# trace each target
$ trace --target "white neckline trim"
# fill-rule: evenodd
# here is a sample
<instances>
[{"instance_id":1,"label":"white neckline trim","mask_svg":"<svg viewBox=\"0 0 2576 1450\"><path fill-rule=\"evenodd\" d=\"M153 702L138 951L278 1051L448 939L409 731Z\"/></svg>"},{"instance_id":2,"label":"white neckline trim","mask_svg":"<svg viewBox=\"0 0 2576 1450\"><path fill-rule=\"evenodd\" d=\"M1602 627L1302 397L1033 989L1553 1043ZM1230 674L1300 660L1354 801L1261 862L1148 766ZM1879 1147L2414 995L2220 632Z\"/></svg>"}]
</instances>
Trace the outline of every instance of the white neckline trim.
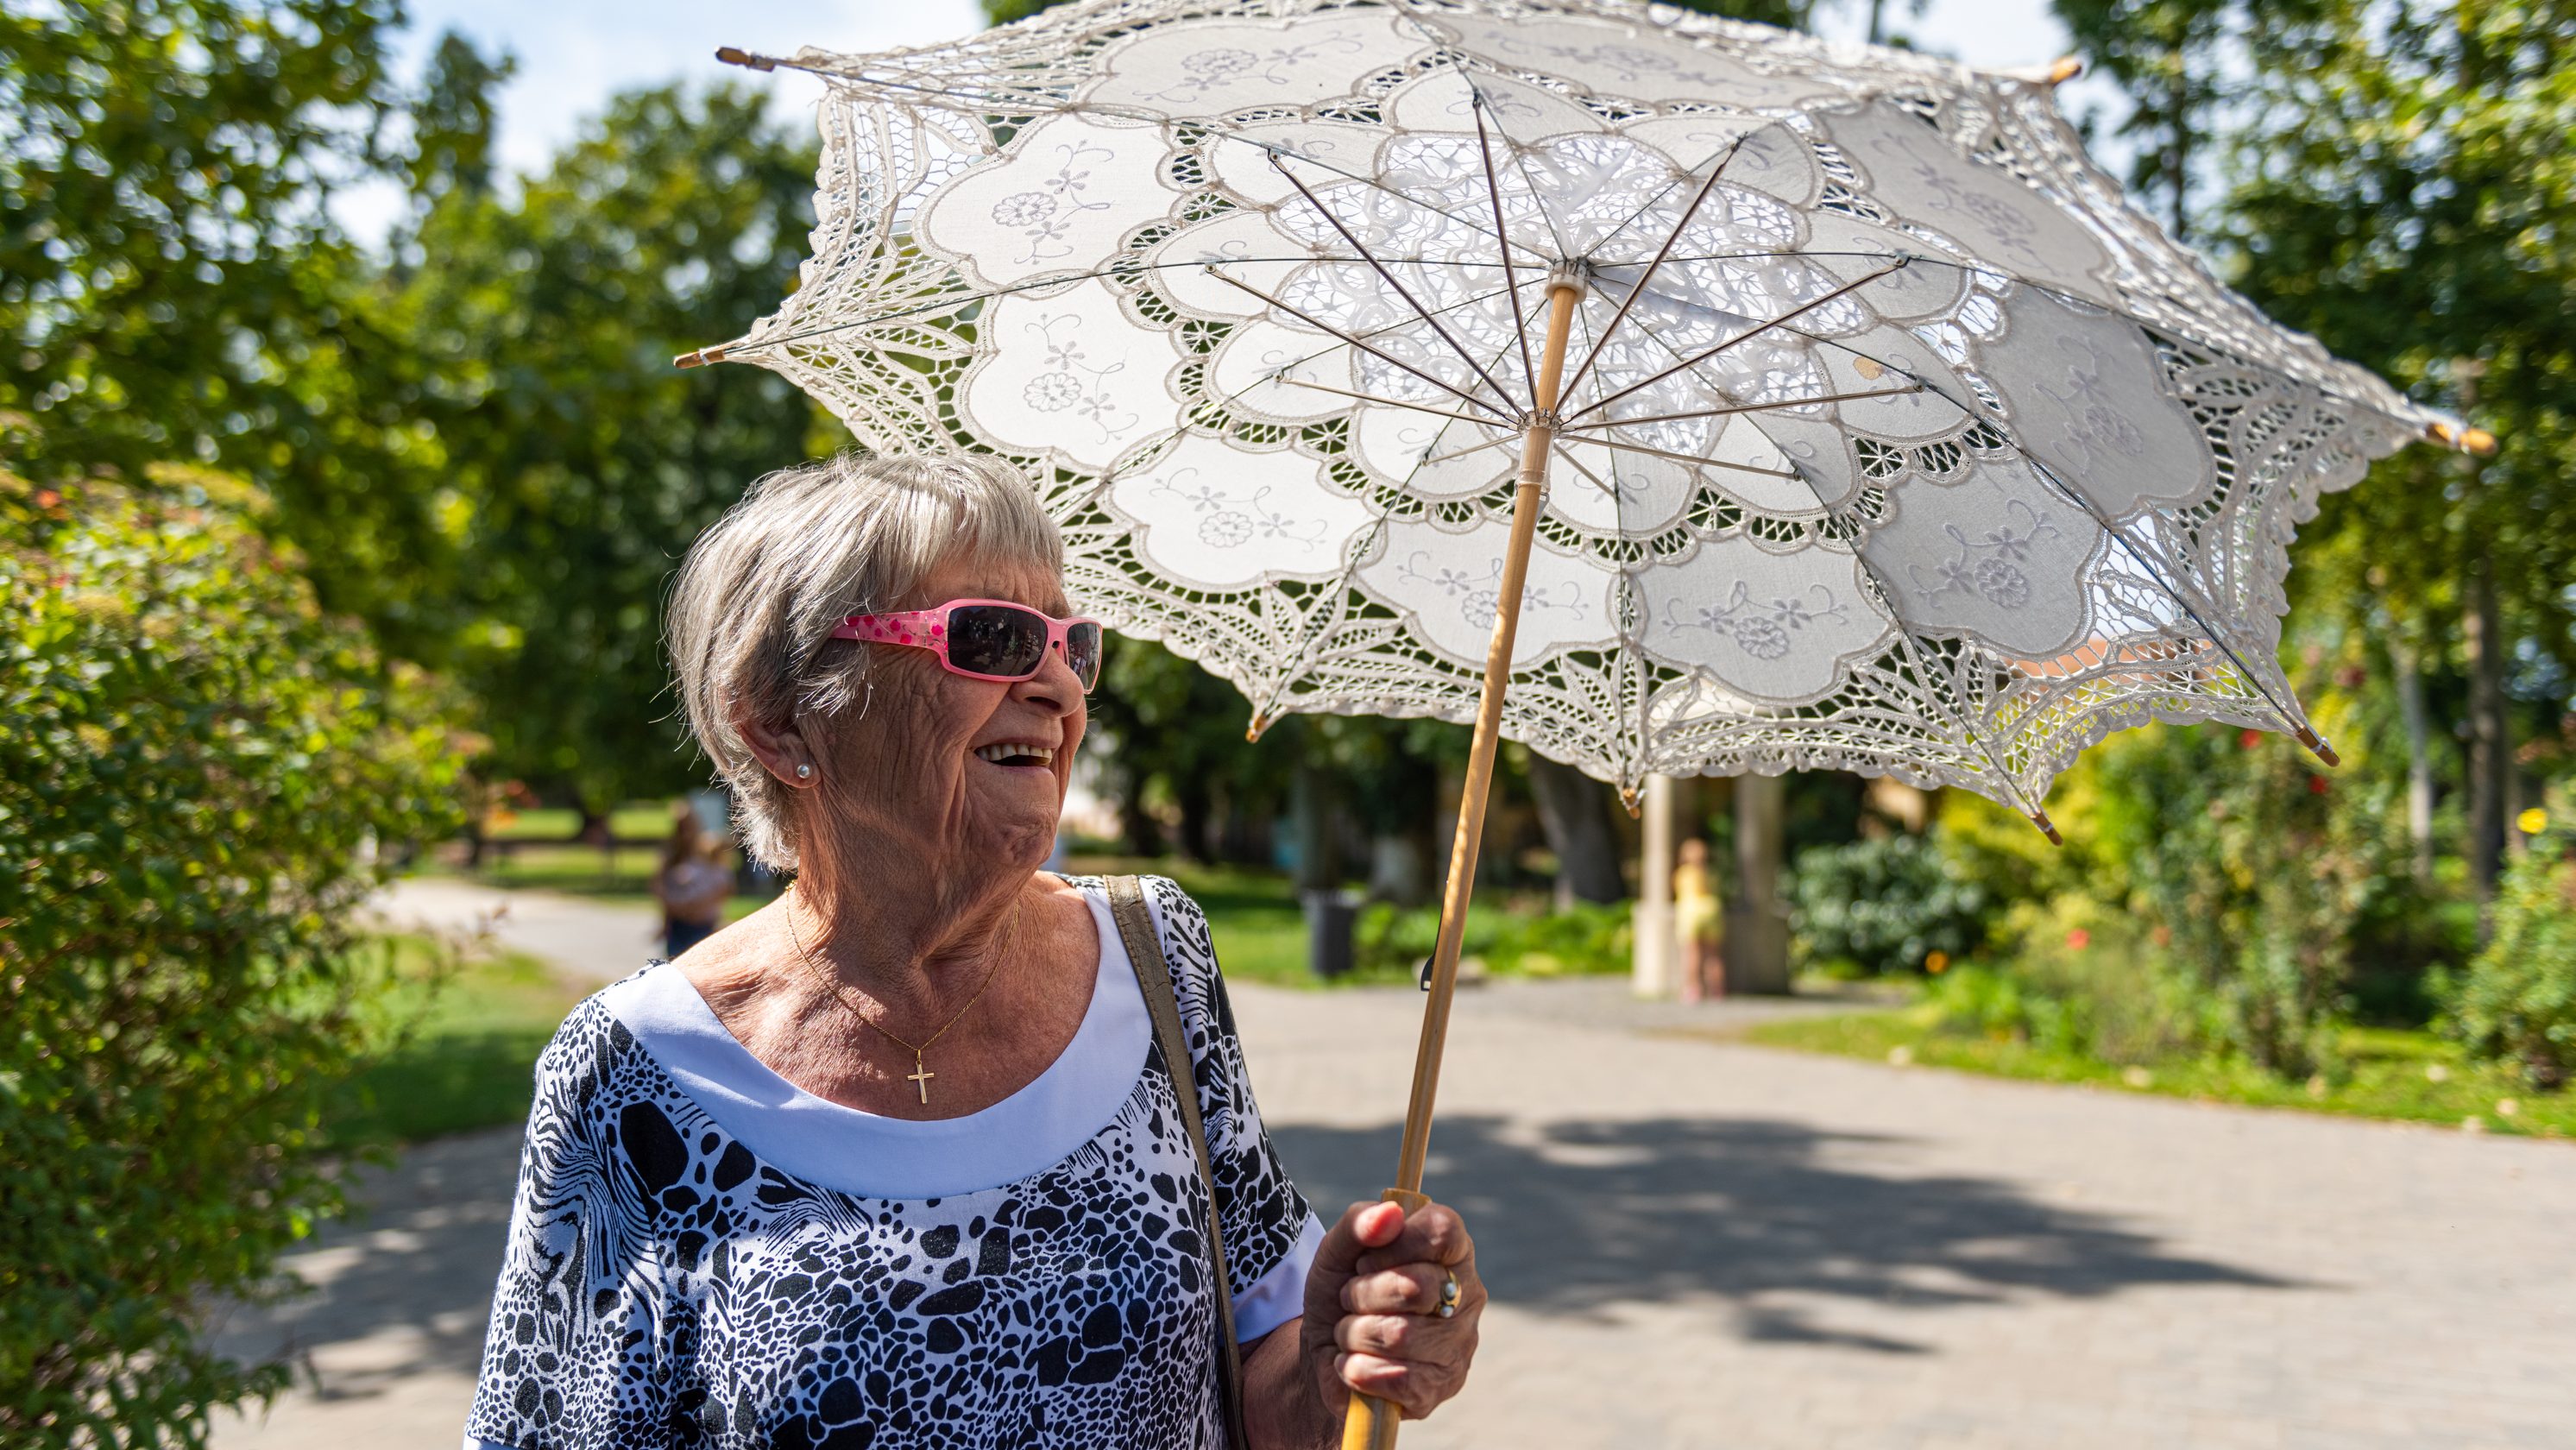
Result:
<instances>
[{"instance_id":1,"label":"white neckline trim","mask_svg":"<svg viewBox=\"0 0 2576 1450\"><path fill-rule=\"evenodd\" d=\"M983 1110L956 1118L922 1121L889 1118L824 1100L790 1083L764 1065L730 1034L685 976L665 963L603 990L600 1001L716 1123L771 1166L816 1186L863 1196L893 1199L943 1198L1000 1187L1048 1170L1099 1133L1122 1109L1145 1065L1152 1029L1138 983L1102 891L1083 887L1101 945L1093 997L1072 1040L1046 1069L1021 1089Z\"/></svg>"}]
</instances>

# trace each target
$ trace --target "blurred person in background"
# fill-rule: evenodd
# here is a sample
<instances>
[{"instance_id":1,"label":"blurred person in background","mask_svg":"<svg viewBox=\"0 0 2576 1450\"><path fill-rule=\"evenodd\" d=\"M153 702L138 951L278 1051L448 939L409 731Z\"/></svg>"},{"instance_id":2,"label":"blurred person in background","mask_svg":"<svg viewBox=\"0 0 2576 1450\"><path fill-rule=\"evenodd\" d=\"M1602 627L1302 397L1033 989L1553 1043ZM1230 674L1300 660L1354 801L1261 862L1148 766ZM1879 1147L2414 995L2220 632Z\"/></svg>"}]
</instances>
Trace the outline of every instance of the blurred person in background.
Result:
<instances>
[{"instance_id":1,"label":"blurred person in background","mask_svg":"<svg viewBox=\"0 0 2576 1450\"><path fill-rule=\"evenodd\" d=\"M1725 995L1724 967L1721 952L1722 913L1709 864L1710 852L1706 841L1693 836L1680 844L1673 882L1675 935L1680 948L1680 992L1686 1003Z\"/></svg>"},{"instance_id":2,"label":"blurred person in background","mask_svg":"<svg viewBox=\"0 0 2576 1450\"><path fill-rule=\"evenodd\" d=\"M723 907L734 887L723 841L706 829L694 804L684 800L675 805L673 829L666 841L651 886L663 912L664 959L676 959L713 934L721 922Z\"/></svg>"}]
</instances>

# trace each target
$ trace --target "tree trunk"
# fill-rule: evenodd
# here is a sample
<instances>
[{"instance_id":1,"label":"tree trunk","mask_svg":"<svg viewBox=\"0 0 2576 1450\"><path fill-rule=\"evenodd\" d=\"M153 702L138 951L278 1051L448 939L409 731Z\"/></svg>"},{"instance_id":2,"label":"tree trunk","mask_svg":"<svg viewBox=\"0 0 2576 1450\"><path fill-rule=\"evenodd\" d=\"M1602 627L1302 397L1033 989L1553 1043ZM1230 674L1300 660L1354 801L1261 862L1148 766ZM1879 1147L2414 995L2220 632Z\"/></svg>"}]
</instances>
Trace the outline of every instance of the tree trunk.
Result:
<instances>
[{"instance_id":1,"label":"tree trunk","mask_svg":"<svg viewBox=\"0 0 2576 1450\"><path fill-rule=\"evenodd\" d=\"M1297 767L1292 803L1297 851L1297 886L1302 890L1327 890L1339 885L1343 874L1340 847L1341 826L1333 772L1308 762Z\"/></svg>"},{"instance_id":2,"label":"tree trunk","mask_svg":"<svg viewBox=\"0 0 2576 1450\"><path fill-rule=\"evenodd\" d=\"M1783 778L1748 774L1736 778L1734 791L1735 829L1739 885L1726 913L1724 952L1727 991L1731 995L1750 993L1786 994L1790 989L1787 922L1778 887L1783 862L1786 791Z\"/></svg>"},{"instance_id":3,"label":"tree trunk","mask_svg":"<svg viewBox=\"0 0 2576 1450\"><path fill-rule=\"evenodd\" d=\"M1203 782L1193 780L1180 782L1175 794L1180 815L1178 844L1181 854L1194 863L1209 864L1213 863L1212 832L1214 805L1210 790Z\"/></svg>"},{"instance_id":4,"label":"tree trunk","mask_svg":"<svg viewBox=\"0 0 2576 1450\"><path fill-rule=\"evenodd\" d=\"M2413 848L2413 874L2419 883L2430 884L2434 870L2433 816L2435 793L2430 751L2430 729L2421 676L2413 649L2392 637L2390 647L2395 689L2409 749L2407 808L2409 832Z\"/></svg>"},{"instance_id":5,"label":"tree trunk","mask_svg":"<svg viewBox=\"0 0 2576 1450\"><path fill-rule=\"evenodd\" d=\"M1165 845L1162 824L1144 803L1144 782L1141 776L1118 770L1117 809L1123 848L1131 856L1148 859L1158 858L1164 853Z\"/></svg>"},{"instance_id":6,"label":"tree trunk","mask_svg":"<svg viewBox=\"0 0 2576 1450\"><path fill-rule=\"evenodd\" d=\"M2177 54L2171 90L2171 134L2166 160L2170 190L2169 207L2169 233L2177 243L2188 241L2188 198L2193 127L2196 121L2191 104L2188 56Z\"/></svg>"},{"instance_id":7,"label":"tree trunk","mask_svg":"<svg viewBox=\"0 0 2576 1450\"><path fill-rule=\"evenodd\" d=\"M2502 631L2501 611L2488 559L2474 558L2464 562L2466 605L2464 624L2469 670L2469 873L2482 911L2491 904L2501 866L2506 830L2507 773L2511 770L2509 728L2504 689L2506 644Z\"/></svg>"},{"instance_id":8,"label":"tree trunk","mask_svg":"<svg viewBox=\"0 0 2576 1450\"><path fill-rule=\"evenodd\" d=\"M1560 910L1575 901L1605 903L1625 900L1627 895L1617 835L1610 816L1610 788L1573 768L1532 753L1529 758L1530 781L1541 827L1558 861L1556 896Z\"/></svg>"}]
</instances>

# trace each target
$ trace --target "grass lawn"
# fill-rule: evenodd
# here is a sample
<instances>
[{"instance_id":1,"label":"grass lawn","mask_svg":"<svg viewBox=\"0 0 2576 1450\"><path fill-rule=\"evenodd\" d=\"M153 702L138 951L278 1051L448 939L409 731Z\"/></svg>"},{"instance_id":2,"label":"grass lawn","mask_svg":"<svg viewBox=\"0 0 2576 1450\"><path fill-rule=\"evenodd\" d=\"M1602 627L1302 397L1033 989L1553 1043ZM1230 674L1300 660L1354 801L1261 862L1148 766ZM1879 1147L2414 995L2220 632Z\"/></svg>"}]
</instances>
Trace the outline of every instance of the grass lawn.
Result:
<instances>
[{"instance_id":1,"label":"grass lawn","mask_svg":"<svg viewBox=\"0 0 2576 1450\"><path fill-rule=\"evenodd\" d=\"M1356 985L1404 985L1410 978L1402 972L1358 972L1327 982L1314 976L1308 968L1308 933L1292 879L1280 873L1224 867L1196 867L1177 862L1082 856L1072 858L1065 869L1076 874L1165 874L1180 884L1205 910L1222 972L1229 980L1303 989L1319 989Z\"/></svg>"},{"instance_id":2,"label":"grass lawn","mask_svg":"<svg viewBox=\"0 0 2576 1450\"><path fill-rule=\"evenodd\" d=\"M2006 1038L1992 1038L1943 1027L1921 1008L1767 1022L1749 1029L1748 1040L1763 1044L1889 1062L2245 1105L2438 1124L2480 1131L2551 1137L2576 1137L2576 1092L2535 1093L2506 1069L2465 1061L2455 1045L2428 1032L2353 1028L2344 1042L2353 1070L2345 1082L2288 1083L2242 1063L2196 1062L2127 1068Z\"/></svg>"},{"instance_id":3,"label":"grass lawn","mask_svg":"<svg viewBox=\"0 0 2576 1450\"><path fill-rule=\"evenodd\" d=\"M542 1047L585 989L561 983L537 959L514 953L477 955L447 974L436 973L433 946L418 937L386 938L404 982L382 1009L388 1022L411 1022L409 1031L385 1058L346 1084L332 1115L333 1133L349 1142L393 1140L406 1143L476 1128L521 1122L531 1102L533 1066Z\"/></svg>"},{"instance_id":4,"label":"grass lawn","mask_svg":"<svg viewBox=\"0 0 2576 1450\"><path fill-rule=\"evenodd\" d=\"M493 839L557 842L570 841L580 826L579 812L568 808L538 808L508 813L490 833ZM610 833L619 838L661 838L672 830L672 808L667 802L640 802L620 807L610 814Z\"/></svg>"}]
</instances>

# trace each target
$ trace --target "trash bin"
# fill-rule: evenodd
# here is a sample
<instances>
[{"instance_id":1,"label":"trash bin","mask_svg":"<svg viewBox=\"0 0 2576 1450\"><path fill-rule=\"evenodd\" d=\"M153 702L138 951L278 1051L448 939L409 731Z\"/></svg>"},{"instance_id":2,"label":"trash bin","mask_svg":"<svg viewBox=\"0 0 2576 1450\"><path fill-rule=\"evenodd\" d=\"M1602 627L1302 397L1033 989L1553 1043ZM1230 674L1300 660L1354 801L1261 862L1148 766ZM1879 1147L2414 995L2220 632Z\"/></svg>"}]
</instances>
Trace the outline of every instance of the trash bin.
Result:
<instances>
[{"instance_id":1,"label":"trash bin","mask_svg":"<svg viewBox=\"0 0 2576 1450\"><path fill-rule=\"evenodd\" d=\"M1351 972L1355 965L1354 936L1357 913L1363 899L1358 894L1339 889L1305 891L1301 894L1309 941L1309 967L1316 978L1329 980Z\"/></svg>"}]
</instances>

